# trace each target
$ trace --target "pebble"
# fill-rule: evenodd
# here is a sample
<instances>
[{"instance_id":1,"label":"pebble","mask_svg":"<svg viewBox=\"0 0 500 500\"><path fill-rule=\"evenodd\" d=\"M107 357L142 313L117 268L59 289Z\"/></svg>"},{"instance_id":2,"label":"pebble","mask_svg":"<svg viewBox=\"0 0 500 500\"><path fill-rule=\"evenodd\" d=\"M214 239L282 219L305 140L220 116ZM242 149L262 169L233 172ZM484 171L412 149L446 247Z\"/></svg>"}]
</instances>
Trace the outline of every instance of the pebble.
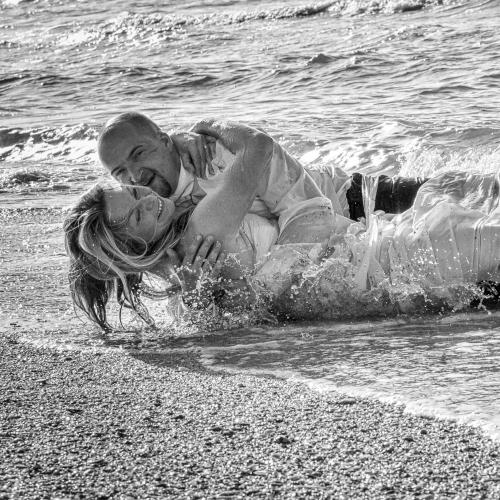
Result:
<instances>
[{"instance_id":1,"label":"pebble","mask_svg":"<svg viewBox=\"0 0 500 500\"><path fill-rule=\"evenodd\" d=\"M275 443L285 446L291 444L292 441L286 436L281 435L281 436L276 437L274 440Z\"/></svg>"},{"instance_id":2,"label":"pebble","mask_svg":"<svg viewBox=\"0 0 500 500\"><path fill-rule=\"evenodd\" d=\"M336 404L341 405L353 405L357 403L359 401L353 398L345 398L335 402Z\"/></svg>"}]
</instances>

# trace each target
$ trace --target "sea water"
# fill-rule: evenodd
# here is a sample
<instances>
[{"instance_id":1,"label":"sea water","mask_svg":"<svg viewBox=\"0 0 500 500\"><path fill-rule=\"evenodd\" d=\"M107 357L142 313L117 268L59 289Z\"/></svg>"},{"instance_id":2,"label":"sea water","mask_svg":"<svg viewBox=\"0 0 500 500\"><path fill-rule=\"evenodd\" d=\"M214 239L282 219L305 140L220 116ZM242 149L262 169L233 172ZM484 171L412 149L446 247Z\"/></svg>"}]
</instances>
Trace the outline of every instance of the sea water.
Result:
<instances>
[{"instance_id":1,"label":"sea water","mask_svg":"<svg viewBox=\"0 0 500 500\"><path fill-rule=\"evenodd\" d=\"M318 390L335 390L405 404L407 409L479 425L492 436L500 437L500 314L484 310L398 316L388 319L367 318L357 311L327 322L292 323L287 325L257 324L251 316L226 317L212 322L171 320L172 304L156 304L151 308L161 327L159 331L147 331L125 314L123 329L105 338L97 336L95 328L73 310L68 293L61 223L68 209L82 191L106 177L94 154L98 130L109 117L131 108L147 113L166 130L185 129L201 118L214 117L241 121L263 128L306 165L334 164L349 171L425 176L451 169L495 173L500 163L500 94L499 90L500 6L496 1L405 0L305 2L299 1L206 0L153 2L148 0L95 2L43 0L34 1L0 0L0 334L18 331L27 342L67 349L124 349L135 357L152 351L173 353L178 349L196 350L207 367L267 374L299 380Z\"/></svg>"}]
</instances>

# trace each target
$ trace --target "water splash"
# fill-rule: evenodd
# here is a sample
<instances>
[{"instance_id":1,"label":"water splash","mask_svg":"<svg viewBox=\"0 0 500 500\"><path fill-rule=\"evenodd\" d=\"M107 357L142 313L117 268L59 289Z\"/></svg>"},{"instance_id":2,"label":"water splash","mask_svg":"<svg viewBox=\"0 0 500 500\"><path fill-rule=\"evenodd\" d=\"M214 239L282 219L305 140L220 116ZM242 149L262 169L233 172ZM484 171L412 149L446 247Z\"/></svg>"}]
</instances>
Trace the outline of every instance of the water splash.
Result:
<instances>
[{"instance_id":1,"label":"water splash","mask_svg":"<svg viewBox=\"0 0 500 500\"><path fill-rule=\"evenodd\" d=\"M484 290L474 284L462 283L445 283L437 284L429 280L429 266L434 267L425 257L419 262L412 262L412 270L402 272L392 271L390 277L385 277L368 288L359 287L359 265L347 246L338 245L330 256L321 260L311 255L308 248L301 249L299 244L292 249L287 245L273 248L268 260L254 278L258 288L281 318L296 320L313 319L343 320L366 317L384 317L405 314L417 315L447 311L469 310L472 302L478 307L482 307L482 301L489 296Z\"/></svg>"}]
</instances>

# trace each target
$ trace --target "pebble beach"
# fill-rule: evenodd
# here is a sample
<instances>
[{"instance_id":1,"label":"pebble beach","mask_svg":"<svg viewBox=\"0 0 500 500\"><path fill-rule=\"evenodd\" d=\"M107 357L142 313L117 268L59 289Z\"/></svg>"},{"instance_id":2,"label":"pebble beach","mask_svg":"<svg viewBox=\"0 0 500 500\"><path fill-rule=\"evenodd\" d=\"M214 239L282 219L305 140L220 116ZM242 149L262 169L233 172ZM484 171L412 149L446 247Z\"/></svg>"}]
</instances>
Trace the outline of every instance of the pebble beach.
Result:
<instances>
[{"instance_id":1,"label":"pebble beach","mask_svg":"<svg viewBox=\"0 0 500 500\"><path fill-rule=\"evenodd\" d=\"M153 498L412 498L496 499L500 497L500 446L473 429L446 421L404 414L403 408L336 394L321 395L300 384L250 376L221 374L205 371L197 361L196 352L174 355L79 352L29 347L12 335L0 339L0 499Z\"/></svg>"}]
</instances>

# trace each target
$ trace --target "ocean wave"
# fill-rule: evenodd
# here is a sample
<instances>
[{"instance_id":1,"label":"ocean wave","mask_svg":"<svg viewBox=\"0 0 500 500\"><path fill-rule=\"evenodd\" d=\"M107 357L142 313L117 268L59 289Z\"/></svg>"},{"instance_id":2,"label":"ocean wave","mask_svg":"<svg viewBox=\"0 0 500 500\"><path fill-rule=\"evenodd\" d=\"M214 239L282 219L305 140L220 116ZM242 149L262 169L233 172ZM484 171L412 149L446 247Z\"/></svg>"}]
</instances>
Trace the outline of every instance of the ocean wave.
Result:
<instances>
[{"instance_id":1,"label":"ocean wave","mask_svg":"<svg viewBox=\"0 0 500 500\"><path fill-rule=\"evenodd\" d=\"M307 151L299 158L302 164L311 168L327 165L339 166L349 172L359 172L373 175L377 174L428 177L440 172L455 170L482 173L497 173L500 160L500 129L487 127L445 128L429 131L409 122L395 121L381 123L365 133L363 137L326 143Z\"/></svg>"},{"instance_id":2,"label":"ocean wave","mask_svg":"<svg viewBox=\"0 0 500 500\"><path fill-rule=\"evenodd\" d=\"M3 39L5 40L0 40L0 48L4 48L11 49L19 47L19 44L16 42L9 40Z\"/></svg>"},{"instance_id":3,"label":"ocean wave","mask_svg":"<svg viewBox=\"0 0 500 500\"><path fill-rule=\"evenodd\" d=\"M65 85L73 81L73 78L55 73L48 73L41 71L31 71L26 70L13 73L5 73L0 76L0 88L7 89L17 85L26 83L35 84L39 86L52 86L61 84Z\"/></svg>"},{"instance_id":4,"label":"ocean wave","mask_svg":"<svg viewBox=\"0 0 500 500\"><path fill-rule=\"evenodd\" d=\"M373 1L363 0L357 1L346 0L342 1L331 1L293 6L288 6L245 11L209 13L191 16L187 15L148 14L136 13L127 11L115 17L103 21L95 27L89 27L81 25L73 26L62 32L54 32L55 43L60 46L92 46L109 43L114 44L127 40L155 44L159 44L173 36L184 33L188 28L239 24L257 21L272 21L301 18L327 14L338 16L368 15L397 13L458 4L457 0L385 0Z\"/></svg>"},{"instance_id":5,"label":"ocean wave","mask_svg":"<svg viewBox=\"0 0 500 500\"><path fill-rule=\"evenodd\" d=\"M384 14L390 14L417 11L428 8L434 7L453 6L465 2L458 0L377 0L373 1L365 0L342 0L334 4L330 10L337 14L343 15Z\"/></svg>"},{"instance_id":6,"label":"ocean wave","mask_svg":"<svg viewBox=\"0 0 500 500\"><path fill-rule=\"evenodd\" d=\"M124 39L151 43L163 41L176 32L183 31L192 26L221 25L237 24L259 20L278 20L314 16L326 12L336 2L325 2L300 6L275 8L245 12L227 13L215 13L192 16L152 14L142 14L127 12L102 22L96 27L90 29L79 27L75 30L61 34L57 37L57 44L62 46L73 45L96 45L107 42L112 43L119 42Z\"/></svg>"},{"instance_id":7,"label":"ocean wave","mask_svg":"<svg viewBox=\"0 0 500 500\"><path fill-rule=\"evenodd\" d=\"M23 3L30 3L34 0L1 0L0 3L0 8L15 7L16 7Z\"/></svg>"},{"instance_id":8,"label":"ocean wave","mask_svg":"<svg viewBox=\"0 0 500 500\"><path fill-rule=\"evenodd\" d=\"M226 22L230 24L256 20L267 20L286 19L293 18L314 16L325 12L336 3L331 1L317 4L294 7L285 7L254 12L241 13L227 16Z\"/></svg>"},{"instance_id":9,"label":"ocean wave","mask_svg":"<svg viewBox=\"0 0 500 500\"><path fill-rule=\"evenodd\" d=\"M51 161L61 159L87 163L95 160L95 145L98 133L95 127L85 124L70 126L68 125L56 128L51 127L30 129L8 128L0 129L0 161L22 161L26 160L37 161Z\"/></svg>"},{"instance_id":10,"label":"ocean wave","mask_svg":"<svg viewBox=\"0 0 500 500\"><path fill-rule=\"evenodd\" d=\"M0 193L32 193L64 191L79 191L95 182L99 177L105 175L104 169L95 169L91 166L87 167L83 166L72 167L67 165L52 166L45 168L36 164L28 166L23 162L22 166L15 164L11 167L5 167L5 164L0 171Z\"/></svg>"}]
</instances>

